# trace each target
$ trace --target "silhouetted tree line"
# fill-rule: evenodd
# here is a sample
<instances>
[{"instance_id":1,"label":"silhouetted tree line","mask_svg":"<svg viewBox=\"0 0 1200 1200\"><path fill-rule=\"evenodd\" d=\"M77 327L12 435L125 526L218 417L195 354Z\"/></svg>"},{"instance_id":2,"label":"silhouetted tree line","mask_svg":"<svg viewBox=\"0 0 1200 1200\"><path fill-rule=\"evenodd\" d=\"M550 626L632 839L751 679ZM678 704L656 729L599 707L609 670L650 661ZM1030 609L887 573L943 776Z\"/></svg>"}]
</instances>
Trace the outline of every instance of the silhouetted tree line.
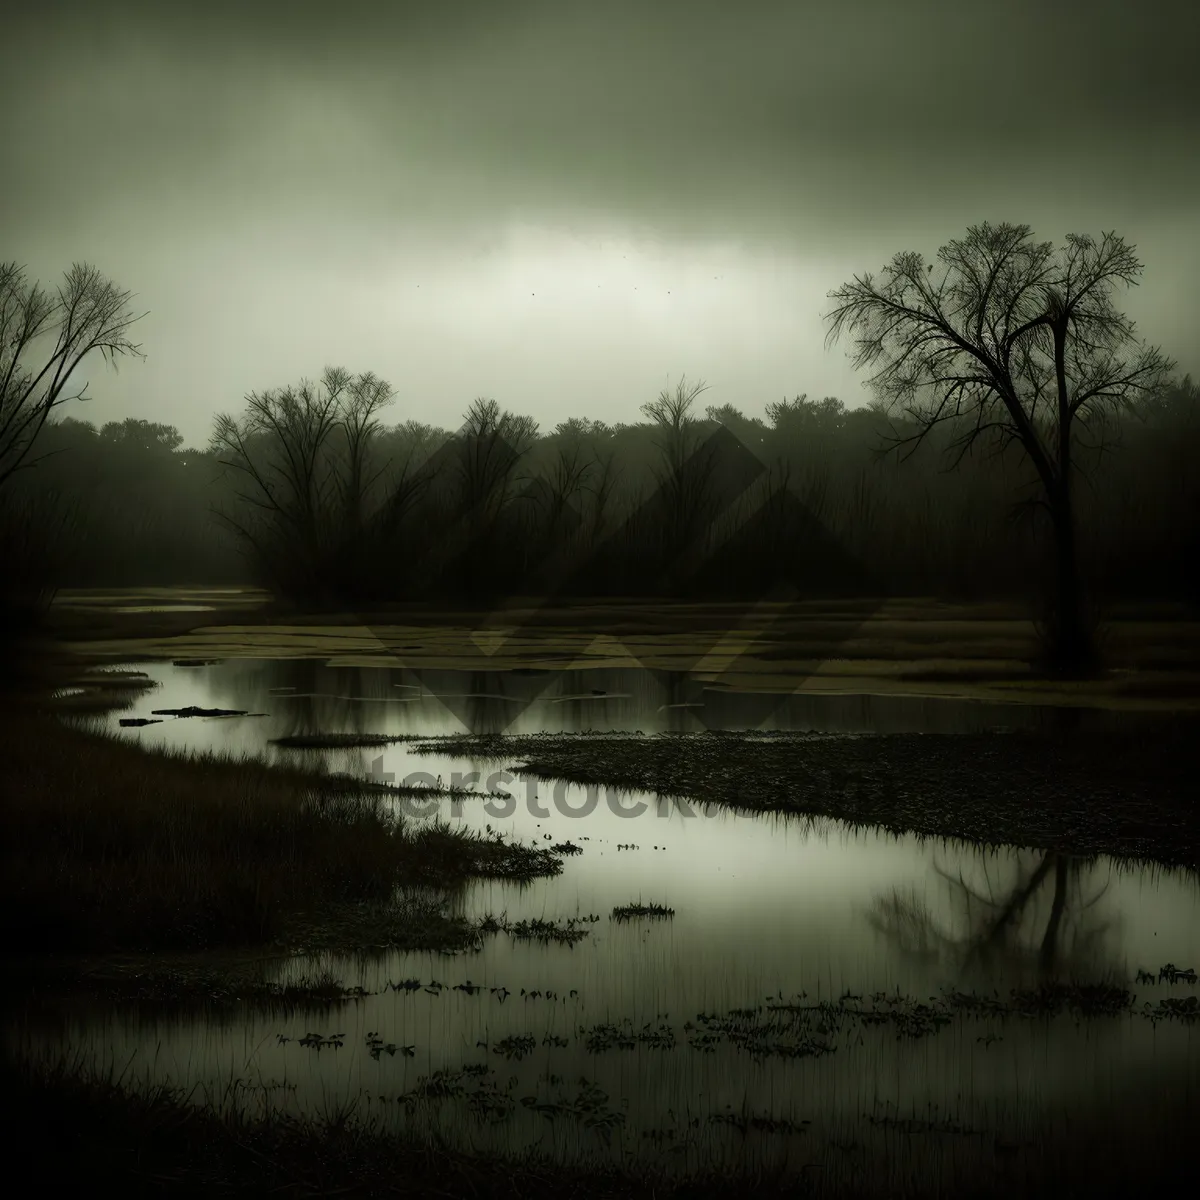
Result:
<instances>
[{"instance_id":1,"label":"silhouetted tree line","mask_svg":"<svg viewBox=\"0 0 1200 1200\"><path fill-rule=\"evenodd\" d=\"M643 406L641 422L615 425L573 416L548 431L490 399L475 399L455 432L411 419L388 425L391 385L372 374L329 368L320 380L249 395L240 413L218 415L207 447L186 450L175 427L134 419L103 425L53 417L73 368L96 351L109 360L141 352L128 338L131 298L90 267L76 265L53 296L8 263L0 271L0 545L5 616L36 610L60 586L258 582L298 604L354 604L405 599L484 606L503 596L731 598L891 594L955 597L1058 596L1059 628L1077 659L1089 653L1079 597L1197 600L1199 388L1149 346L1122 358L1133 329L1107 297L1114 283L1133 281L1141 266L1119 237L1070 238L1065 252L1032 241L1027 226L982 226L941 250L941 278L915 254L898 255L877 284L868 274L834 293L833 332L853 331L859 365L876 364L875 404L850 411L836 398L782 400L755 419L729 404L700 408L705 385L683 382ZM57 333L50 357L29 362L30 348Z\"/></svg>"},{"instance_id":2,"label":"silhouetted tree line","mask_svg":"<svg viewBox=\"0 0 1200 1200\"><path fill-rule=\"evenodd\" d=\"M999 436L978 438L957 469L946 456L962 437L961 421L939 424L907 457L883 451L917 427L874 408L847 410L839 400L800 397L767 406L765 419L748 417L729 404L696 412L704 386L681 384L643 407L644 422L612 426L576 416L541 434L531 419L504 410L493 400L477 399L454 434L413 421L387 427L376 416L391 394L376 378L331 370L321 383L251 397L246 415L219 418L210 451L233 493L223 520L249 547L261 581L305 603L411 598L482 604L503 595L729 597L882 593L966 597L1027 595L1052 569L1050 532L1035 500L1037 480L1022 449ZM1192 565L1200 548L1200 494L1191 462L1200 442L1199 388L1188 378L1173 384L1106 425L1103 439L1079 438L1077 514L1081 559L1088 589L1107 597L1195 599Z\"/></svg>"},{"instance_id":3,"label":"silhouetted tree line","mask_svg":"<svg viewBox=\"0 0 1200 1200\"><path fill-rule=\"evenodd\" d=\"M240 583L251 577L248 565L235 539L214 520L213 506L221 501L218 467L206 453L183 448L181 436L174 426L133 419L96 426L89 422L70 418L46 424L38 443L39 461L35 468L13 479L13 489L53 556L53 581L59 587L162 585L186 583Z\"/></svg>"},{"instance_id":4,"label":"silhouetted tree line","mask_svg":"<svg viewBox=\"0 0 1200 1200\"><path fill-rule=\"evenodd\" d=\"M957 435L952 423L937 429L909 458L880 452L906 428L877 410L799 396L766 406L766 419L747 417L730 403L696 412L703 388L684 383L646 406L646 421L612 426L576 416L545 432L489 400L474 401L457 433L412 420L385 426L376 415L391 392L378 381L369 400L336 392L339 372L330 407L327 383L257 397L272 419L221 418L206 450L185 449L175 427L131 419L100 427L72 418L45 425L36 468L13 480L10 507L51 556L58 586L258 582L304 604L413 598L483 604L503 595L756 597L772 594L861 595L866 588L889 594L975 598L1029 595L1048 569L1049 533L1023 498L1034 494L1030 467L1017 447L982 444L955 470L945 458ZM1088 586L1102 597L1195 599L1194 563L1200 560L1200 389L1189 377L1112 425L1103 443L1080 450L1079 534Z\"/></svg>"}]
</instances>

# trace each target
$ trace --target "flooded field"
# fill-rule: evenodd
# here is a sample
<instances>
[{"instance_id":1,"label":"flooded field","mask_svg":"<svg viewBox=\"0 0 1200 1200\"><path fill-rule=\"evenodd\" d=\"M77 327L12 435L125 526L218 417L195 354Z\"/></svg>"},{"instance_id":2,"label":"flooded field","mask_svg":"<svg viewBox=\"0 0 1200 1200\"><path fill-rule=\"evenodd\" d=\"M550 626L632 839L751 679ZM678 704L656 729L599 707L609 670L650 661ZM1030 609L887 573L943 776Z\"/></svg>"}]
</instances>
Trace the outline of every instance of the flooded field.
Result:
<instances>
[{"instance_id":1,"label":"flooded field","mask_svg":"<svg viewBox=\"0 0 1200 1200\"><path fill-rule=\"evenodd\" d=\"M364 949L353 957L295 951L261 967L277 983L325 976L354 992L344 1003L276 1014L215 1007L207 1013L87 1004L37 1010L11 1036L27 1051L182 1086L223 1106L318 1115L354 1109L393 1127L460 1146L688 1167L759 1162L850 1177L919 1163L949 1184L958 1172L1033 1170L1048 1145L1083 1157L1095 1133L1112 1154L1162 1153L1200 1100L1200 888L1195 873L1068 854L896 836L831 820L744 812L635 791L524 777L520 761L455 757L420 739L462 733L812 731L815 737L1036 728L1062 720L1062 710L893 696L730 694L682 675L618 667L574 672L464 672L328 666L317 661L242 660L139 665L159 686L101 721L140 743L259 753L281 761L314 761L379 782L460 789L457 795L394 797L409 822L445 820L558 850L562 874L526 884L476 883L443 897L450 911L479 924L474 948L452 955ZM380 744L317 750L286 745L330 734L376 736ZM1072 719L1102 729L1144 718L1093 709Z\"/></svg>"}]
</instances>

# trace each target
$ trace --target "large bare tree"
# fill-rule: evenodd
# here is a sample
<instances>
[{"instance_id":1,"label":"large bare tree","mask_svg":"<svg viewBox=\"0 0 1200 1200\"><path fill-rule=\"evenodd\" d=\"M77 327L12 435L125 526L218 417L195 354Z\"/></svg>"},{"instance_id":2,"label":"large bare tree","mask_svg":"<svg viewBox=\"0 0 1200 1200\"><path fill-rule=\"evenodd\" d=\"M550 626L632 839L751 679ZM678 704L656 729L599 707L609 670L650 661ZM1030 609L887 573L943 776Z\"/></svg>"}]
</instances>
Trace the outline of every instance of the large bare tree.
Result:
<instances>
[{"instance_id":1,"label":"large bare tree","mask_svg":"<svg viewBox=\"0 0 1200 1200\"><path fill-rule=\"evenodd\" d=\"M0 263L0 489L19 471L39 461L29 456L52 410L70 400L85 400L86 382L69 393L66 386L84 360L97 352L114 367L117 359L126 355L141 357L140 347L129 340L128 329L138 319L128 307L133 293L122 290L91 265L75 263L53 295L36 283L27 283L24 268L12 261Z\"/></svg>"},{"instance_id":2,"label":"large bare tree","mask_svg":"<svg viewBox=\"0 0 1200 1200\"><path fill-rule=\"evenodd\" d=\"M897 254L878 280L868 273L830 293L829 341L851 333L855 367L879 367L869 381L884 411L906 420L913 431L895 442L915 449L935 427L950 424L955 465L982 439L999 446L1018 444L1034 468L1040 487L1035 503L1049 515L1055 543L1055 582L1050 622L1052 658L1062 667L1085 667L1094 659L1094 644L1085 614L1073 499L1077 463L1072 452L1079 438L1100 432L1109 416L1164 386L1174 365L1157 349L1135 340L1133 323L1116 309L1111 298L1117 284L1136 285L1143 267L1130 246L1114 233L1067 236L1065 247L1034 241L1029 226L985 223L938 250L939 272L916 251Z\"/></svg>"}]
</instances>

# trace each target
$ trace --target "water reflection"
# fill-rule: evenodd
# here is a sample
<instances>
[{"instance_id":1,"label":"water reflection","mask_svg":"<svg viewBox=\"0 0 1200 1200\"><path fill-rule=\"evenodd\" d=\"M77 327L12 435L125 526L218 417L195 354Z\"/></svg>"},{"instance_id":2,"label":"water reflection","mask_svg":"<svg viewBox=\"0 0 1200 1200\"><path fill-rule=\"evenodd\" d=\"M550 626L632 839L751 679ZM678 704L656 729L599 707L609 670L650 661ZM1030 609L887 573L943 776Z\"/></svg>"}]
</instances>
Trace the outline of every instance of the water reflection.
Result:
<instances>
[{"instance_id":1,"label":"water reflection","mask_svg":"<svg viewBox=\"0 0 1200 1200\"><path fill-rule=\"evenodd\" d=\"M1136 969L1200 962L1200 898L1194 881L1175 873L1141 873L1044 854L927 843L790 818L750 819L720 812L689 819L670 809L637 850L615 849L629 827L600 807L572 828L585 853L567 860L562 876L523 887L481 882L461 891L454 904L466 916L503 913L509 922L597 917L577 944L543 944L499 933L470 954L304 955L271 968L280 983L325 971L364 991L359 999L327 1013L169 1017L153 1011L82 1012L27 1034L39 1049L70 1047L86 1061L192 1087L225 1103L313 1114L356 1103L401 1129L437 1131L461 1145L654 1158L683 1143L696 1163L734 1158L748 1146L726 1116L757 1114L783 1123L768 1142L790 1154L847 1144L884 1147L896 1132L921 1122L959 1131L945 1136L956 1145L1028 1140L1030 1128L1062 1130L1098 1108L1116 1112L1138 1091L1179 1098L1200 1065L1200 1038L1191 1023L1153 1022L1139 1015L1142 1001L1194 993L1194 986L1142 988L1133 1012L1096 1019L943 1009L939 999L969 986L1006 991L1049 972L1101 971L1126 986ZM673 920L609 921L612 906L639 899L671 906ZM585 789L567 789L565 808L580 808Z\"/></svg>"},{"instance_id":2,"label":"water reflection","mask_svg":"<svg viewBox=\"0 0 1200 1200\"><path fill-rule=\"evenodd\" d=\"M875 899L869 921L907 955L944 962L965 978L979 976L1052 979L1061 977L1112 978L1116 973L1114 950L1119 915L1098 907L1112 886L1113 867L1051 851L1011 864L1006 879L996 879L996 865L981 857L968 877L961 862L955 873L935 858L931 869L947 886L940 914L924 898L897 893Z\"/></svg>"},{"instance_id":3,"label":"water reflection","mask_svg":"<svg viewBox=\"0 0 1200 1200\"><path fill-rule=\"evenodd\" d=\"M1022 728L1106 728L1153 719L1153 715L978 702L917 696L796 693L785 695L738 691L682 673L626 667L555 671L514 670L500 671L328 666L322 659L242 660L199 666L179 666L160 662L138 665L161 684L131 715L148 716L151 709L193 705L269 713L270 737L332 731L400 734L584 732L588 731L697 732L712 730L814 731L828 733L959 733ZM187 738L204 740L205 735L189 728ZM143 737L164 736L159 727Z\"/></svg>"},{"instance_id":4,"label":"water reflection","mask_svg":"<svg viewBox=\"0 0 1200 1200\"><path fill-rule=\"evenodd\" d=\"M729 1113L767 1114L793 1124L772 1135L790 1154L883 1141L921 1113L972 1131L973 1147L1062 1125L1098 1107L1118 1111L1134 1093L1176 1097L1200 1067L1200 1039L1194 1024L1143 1019L1141 1003L1196 993L1194 984L1140 986L1134 1011L1099 1021L958 1011L931 1018L933 999L964 988L1008 989L1057 977L1105 978L1122 985L1165 964L1200 967L1200 896L1194 876L1036 852L936 843L819 821L662 802L655 796L528 781L510 771L503 798L422 799L423 817L501 830L525 841L576 843L561 875L525 886L479 881L446 898L454 911L472 919L495 914L510 929L523 921L587 921L576 944L547 944L500 931L457 958L434 954L300 955L268 969L279 983L328 971L363 995L328 1014L169 1017L152 1011L75 1011L57 1025L31 1018L29 1044L206 1091L223 1102L311 1113L358 1101L402 1129L437 1129L460 1145L651 1158L681 1152L687 1162L738 1160L749 1144ZM695 729L698 703L737 729L759 712L756 699L713 692L695 680L620 669L565 673L447 672L344 668L294 661L147 668L163 685L136 710L193 706L266 712L265 718L169 720L128 733L147 742L282 754L269 739L312 732L435 733L598 729ZM774 727L830 731L987 725L983 709L845 697L793 697L773 710ZM402 746L325 756L341 768L366 771L377 758L392 773L478 771L482 793L500 765L413 754ZM636 902L670 906L671 920L611 921L612 908ZM925 1017L897 1025L901 998L926 1005ZM438 1071L439 1099L427 1094Z\"/></svg>"}]
</instances>

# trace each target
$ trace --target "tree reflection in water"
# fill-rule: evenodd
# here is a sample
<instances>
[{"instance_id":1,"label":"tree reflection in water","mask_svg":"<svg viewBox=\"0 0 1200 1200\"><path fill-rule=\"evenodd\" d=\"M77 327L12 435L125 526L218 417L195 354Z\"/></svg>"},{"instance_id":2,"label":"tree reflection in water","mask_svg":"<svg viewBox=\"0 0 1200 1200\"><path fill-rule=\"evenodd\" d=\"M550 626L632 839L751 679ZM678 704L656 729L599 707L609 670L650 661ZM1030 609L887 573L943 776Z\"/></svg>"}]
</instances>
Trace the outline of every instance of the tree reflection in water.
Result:
<instances>
[{"instance_id":1,"label":"tree reflection in water","mask_svg":"<svg viewBox=\"0 0 1200 1200\"><path fill-rule=\"evenodd\" d=\"M1112 939L1116 918L1106 919L1097 905L1109 888L1111 866L1053 851L1039 852L1032 862L1023 854L998 856L981 848L976 853L978 869L970 879L961 866L953 872L934 859L933 870L947 888L936 908L914 891L877 897L868 914L869 923L886 936L906 955L963 976L1003 976L1015 983L1033 976L1039 980L1068 976L1093 980L1115 977ZM996 881L996 867L1001 864L1005 879ZM1105 878L1097 887L1094 875L1103 871Z\"/></svg>"}]
</instances>

